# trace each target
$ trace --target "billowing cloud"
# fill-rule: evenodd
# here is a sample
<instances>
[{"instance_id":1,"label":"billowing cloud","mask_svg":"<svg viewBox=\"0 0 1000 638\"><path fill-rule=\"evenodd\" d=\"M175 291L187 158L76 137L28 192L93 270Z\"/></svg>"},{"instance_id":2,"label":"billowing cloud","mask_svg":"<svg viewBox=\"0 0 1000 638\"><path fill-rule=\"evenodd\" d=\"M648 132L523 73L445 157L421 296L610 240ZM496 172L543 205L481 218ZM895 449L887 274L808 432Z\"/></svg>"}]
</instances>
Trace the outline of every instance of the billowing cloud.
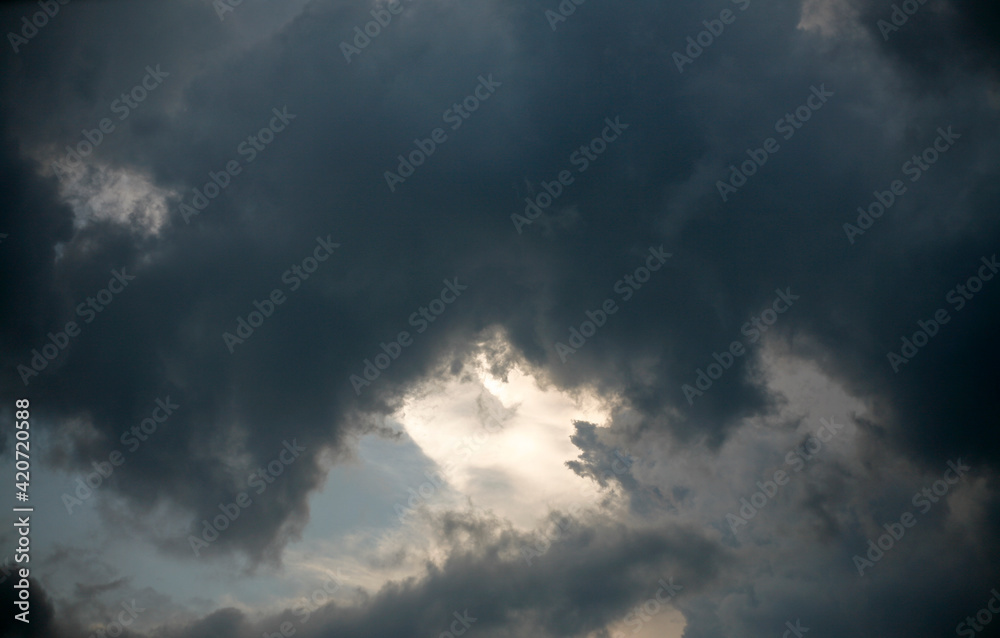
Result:
<instances>
[{"instance_id":1,"label":"billowing cloud","mask_svg":"<svg viewBox=\"0 0 1000 638\"><path fill-rule=\"evenodd\" d=\"M996 469L997 240L997 9L987 2L734 1L688 5L414 0L366 3L319 0L284 3L185 0L173 3L69 3L30 26L40 4L4 5L5 50L0 121L3 405L31 398L36 468L60 549L37 554L50 632L87 631L127 596L157 603L130 631L145 635L257 635L294 618L294 590L266 593L268 579L323 581L298 554L301 548L350 544L354 556L327 555L321 571L349 565L351 581L313 611L305 636L440 633L467 608L483 635L614 636L668 575L686 588L670 605L684 615L684 636L773 635L798 618L819 635L948 633L988 595L997 558ZM447 479L446 495L403 530L393 509L410 477L445 470L451 444L494 418L508 429ZM860 574L855 559L918 501L924 487L939 498L885 557ZM782 468L792 478L745 527L726 519ZM558 524L550 548L529 565L520 549L539 537L530 524L548 511ZM182 601L176 584L184 573L219 576L215 598L203 581ZM812 461L823 418L844 424ZM972 469L956 483L939 481L958 458ZM106 558L108 564L76 560L57 567L58 552ZM169 564L171 585L153 586L148 574ZM904 618L888 611L906 603L920 610ZM92 535L60 536L75 523ZM1 448L13 467L13 435Z\"/></svg>"}]
</instances>

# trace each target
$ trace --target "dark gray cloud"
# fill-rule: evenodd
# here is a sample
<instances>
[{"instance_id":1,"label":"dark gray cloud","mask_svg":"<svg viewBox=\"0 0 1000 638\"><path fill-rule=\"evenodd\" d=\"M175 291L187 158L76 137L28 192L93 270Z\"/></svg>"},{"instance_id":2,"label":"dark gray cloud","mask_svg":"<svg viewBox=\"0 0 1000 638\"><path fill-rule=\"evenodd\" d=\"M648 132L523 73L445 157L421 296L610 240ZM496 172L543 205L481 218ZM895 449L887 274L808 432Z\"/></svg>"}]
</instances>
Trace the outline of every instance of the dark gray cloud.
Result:
<instances>
[{"instance_id":1,"label":"dark gray cloud","mask_svg":"<svg viewBox=\"0 0 1000 638\"><path fill-rule=\"evenodd\" d=\"M456 512L435 522L444 537L453 543L453 550L445 564L430 568L420 577L392 584L375 593L359 593L357 605L350 606L326 603L327 595L317 595L311 600L301 600L281 613L255 619L234 608L222 609L192 623L176 623L158 636L253 636L276 631L286 622L302 636L392 636L406 634L441 634L455 621L454 613L474 618L474 631L479 635L499 636L511 632L532 632L547 636L575 636L620 619L632 606L656 595L661 578L681 587L682 595L695 595L732 566L733 560L727 551L691 528L625 530L613 520L597 520L585 527L577 525L537 564L527 569L520 557L520 547L530 540L488 514Z\"/></svg>"},{"instance_id":2,"label":"dark gray cloud","mask_svg":"<svg viewBox=\"0 0 1000 638\"><path fill-rule=\"evenodd\" d=\"M497 374L519 365L566 392L594 390L613 407L639 415L605 430L578 422L572 471L628 493L631 516L642 522L682 506L694 487L642 479L638 467L603 478L617 448L648 460L643 448L658 440L717 452L752 418L777 418L785 400L763 380L765 346L815 364L874 413L864 444L905 457L925 473L960 455L981 471L978 498L994 504L1000 436L996 427L997 283L989 282L961 307L947 296L997 253L997 10L987 2L930 1L885 41L876 23L893 10L885 2L837 1L825 29L801 28L803 2L615 5L591 0L552 30L543 13L556 3L448 3L414 0L348 65L338 45L371 18L368 4L321 1L280 6L246 1L221 22L209 2L70 3L18 53L3 53L0 242L3 403L28 393L54 443L45 461L53 468L84 473L118 449L127 458L101 489L128 502L126 514L100 499L102 517L148 538L160 551L183 561L193 558L186 535L151 530L152 512L167 507L195 533L241 492L251 492L254 508L211 543L208 560L232 553L275 564L309 521L308 498L326 479L325 455L348 460L355 435L372 431L369 416L391 414L418 381L459 376L483 337L501 331L511 350L485 353ZM641 533L623 524L573 536L575 564L561 544L535 572L490 556L514 540L471 536L481 551L455 554L421 580L384 588L356 608L327 607L308 631L318 636L430 632L458 606L484 610L478 629L580 636L618 617L656 578L634 565L680 555L714 570L718 546L698 535ZM996 549L962 552L963 537L941 524L950 564L897 570L890 582L832 597L775 584L764 610L746 569L730 592L721 585L684 609L691 636L761 635L792 607L835 635L902 635L926 626L940 632L987 584ZM97 148L75 187L51 177L51 161L112 113L111 101L141 81L149 64L170 74ZM417 331L409 318L456 278L469 288L358 396L349 381L402 330ZM846 505L835 490L811 484L794 504L809 515L822 552L851 553L861 537L836 511ZM101 190L109 175L132 180L105 209L132 218L79 220L66 199ZM174 632L178 635L249 635L267 628L233 610L222 610ZM715 184L772 136L781 148L724 203ZM852 244L843 227L897 178L908 190ZM82 333L25 387L18 369L73 319ZM383 176L439 126L448 139L392 193ZM672 56L727 7L737 18L680 74ZM565 169L575 177L539 220L517 231L510 219ZM230 354L222 337L278 288L288 299ZM942 307L951 319L897 372L886 358ZM682 390L736 340L748 351L691 404ZM185 221L180 208L232 159L243 169L201 213ZM619 308L566 362L554 349L610 297ZM616 117L629 127L581 174L570 157ZM123 268L136 278L89 324L76 309ZM180 407L134 452L120 438L168 396ZM771 306L777 288L801 296L757 344L743 326ZM902 165L934 143L940 127L960 133L954 145L912 183ZM774 125L822 86L833 95L785 140ZM271 121L275 107L295 116L250 163L239 145ZM294 290L282 274L312 255L318 236L341 246ZM454 131L445 113L479 86L481 76L500 84ZM250 481L293 440L306 449L257 495ZM673 256L627 297L618 286L660 246ZM858 495L853 507L876 507L880 484L849 472L836 478ZM975 567L975 583L933 595L933 582ZM975 537L996 537L996 508L971 524ZM926 612L902 619L878 610L915 599ZM37 5L5 5L4 33ZM857 621L834 610L864 600ZM155 233L140 221L167 211ZM707 581L688 565L691 587Z\"/></svg>"}]
</instances>

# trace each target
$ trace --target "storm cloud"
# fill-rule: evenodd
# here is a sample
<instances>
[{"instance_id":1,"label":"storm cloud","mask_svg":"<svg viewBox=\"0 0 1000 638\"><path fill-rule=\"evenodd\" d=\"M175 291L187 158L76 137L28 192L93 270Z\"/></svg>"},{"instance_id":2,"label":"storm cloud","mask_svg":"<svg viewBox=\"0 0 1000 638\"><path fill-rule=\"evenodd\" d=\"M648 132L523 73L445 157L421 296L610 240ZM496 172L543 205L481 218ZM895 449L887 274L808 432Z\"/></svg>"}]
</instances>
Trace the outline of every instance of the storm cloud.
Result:
<instances>
[{"instance_id":1,"label":"storm cloud","mask_svg":"<svg viewBox=\"0 0 1000 638\"><path fill-rule=\"evenodd\" d=\"M815 0L661 3L403 0L399 2L185 0L171 3L70 2L24 37L39 3L8 3L0 13L7 40L0 89L0 262L0 351L4 422L12 422L16 397L32 403L33 476L44 476L46 543L34 548L32 635L86 636L131 598L148 607L126 631L138 636L261 635L290 622L305 636L440 635L465 609L478 620L467 630L484 635L631 636L633 613L671 575L684 589L669 605L683 616L685 638L776 635L797 619L821 635L943 635L984 606L997 582L998 342L998 148L997 9L988 2ZM433 405L437 435L496 419L505 427L466 446L475 460L503 441L538 447L556 409L500 389L522 373L539 392L596 402L608 420L559 413L572 452L550 470L580 486L571 499L591 499L530 563L522 558L540 534L481 501L499 494L525 498L514 457L449 474L414 421L419 405ZM323 533L359 547L352 575L303 622L292 600L312 592L334 565L332 557L306 572L299 551ZM917 522L866 570L855 561L908 510ZM182 599L178 580L198 569L218 569L214 595ZM380 496L364 534L337 527L359 519L370 490ZM412 468L427 474L434 496L390 478ZM731 518L760 489L767 503L734 529ZM400 526L389 503L421 502L414 523ZM138 543L141 566L109 549L114 537ZM476 389L476 408L458 418L448 401ZM821 418L844 424L813 456ZM954 483L942 481L950 461L971 468ZM772 497L764 486L780 469L790 478ZM567 507L537 484L554 519ZM169 565L171 585L154 586L150 574ZM316 504L332 492L343 507L330 512ZM13 477L13 429L2 450ZM634 631L651 632L666 616L656 614ZM3 532L5 555L13 553L17 533Z\"/></svg>"}]
</instances>

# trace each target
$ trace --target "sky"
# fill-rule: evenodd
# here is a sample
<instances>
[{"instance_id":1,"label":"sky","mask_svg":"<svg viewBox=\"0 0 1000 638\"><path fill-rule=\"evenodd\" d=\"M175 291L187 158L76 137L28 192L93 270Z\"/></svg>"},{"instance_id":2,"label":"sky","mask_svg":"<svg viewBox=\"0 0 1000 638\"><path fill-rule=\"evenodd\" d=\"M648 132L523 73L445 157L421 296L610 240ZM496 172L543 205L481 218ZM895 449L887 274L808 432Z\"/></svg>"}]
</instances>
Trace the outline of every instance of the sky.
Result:
<instances>
[{"instance_id":1,"label":"sky","mask_svg":"<svg viewBox=\"0 0 1000 638\"><path fill-rule=\"evenodd\" d=\"M0 638L30 637L573 638L878 638L1000 635L1000 335L1000 216L1000 7L986 0L737 0L613 3L606 0L40 0L0 5L0 468L10 504L0 528Z\"/></svg>"}]
</instances>

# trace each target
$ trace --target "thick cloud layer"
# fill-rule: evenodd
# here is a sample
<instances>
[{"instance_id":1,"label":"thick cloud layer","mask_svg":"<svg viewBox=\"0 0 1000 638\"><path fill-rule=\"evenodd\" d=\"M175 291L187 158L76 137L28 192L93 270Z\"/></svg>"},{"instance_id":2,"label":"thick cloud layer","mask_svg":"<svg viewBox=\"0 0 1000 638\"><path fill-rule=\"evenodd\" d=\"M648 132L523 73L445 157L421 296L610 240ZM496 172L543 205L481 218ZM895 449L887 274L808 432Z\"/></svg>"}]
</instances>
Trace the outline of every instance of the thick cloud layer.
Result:
<instances>
[{"instance_id":1,"label":"thick cloud layer","mask_svg":"<svg viewBox=\"0 0 1000 638\"><path fill-rule=\"evenodd\" d=\"M997 569L997 354L998 148L997 9L991 3L927 0L896 26L891 3L852 0L635 4L404 0L402 4L245 2L218 16L219 0L168 3L69 3L3 58L0 123L2 405L27 395L46 440L43 467L84 476L119 453L124 460L96 497L101 519L144 539L163 556L194 563L190 538L245 492L256 504L212 543L211 561L227 555L274 567L310 521L309 501L335 466L354 459L359 435L394 435L374 423L400 409L409 393L432 379L454 380L482 355L498 376L518 366L559 391L598 395L615 416L608 424L576 423L578 454L566 470L597 483L609 498L534 567L519 560L520 531L464 513L434 529L448 556L416 577L320 610L303 634L378 636L441 632L452 611L469 608L483 634L581 636L607 628L655 592L657 578L677 575L687 636L772 635L795 613L830 635L942 635L986 597ZM853 434L851 449L808 469L771 521L742 536L723 523L734 498L751 493L724 477L761 477L822 416L814 405L795 411L772 369L812 367L866 412L843 409ZM959 456L974 468L890 569L859 578L851 559ZM257 635L289 615L261 618L217 604L212 614L165 627L161 635ZM5 5L3 31L19 32L38 4ZM93 148L78 168L65 158L89 137ZM91 622L60 606L66 626ZM356 39L375 14L388 23ZM772 443L775 457L739 452ZM68 482L66 509L85 493ZM900 604L921 609L903 618L888 611ZM482 346L499 333L508 349ZM415 151L419 166L400 166Z\"/></svg>"}]
</instances>

